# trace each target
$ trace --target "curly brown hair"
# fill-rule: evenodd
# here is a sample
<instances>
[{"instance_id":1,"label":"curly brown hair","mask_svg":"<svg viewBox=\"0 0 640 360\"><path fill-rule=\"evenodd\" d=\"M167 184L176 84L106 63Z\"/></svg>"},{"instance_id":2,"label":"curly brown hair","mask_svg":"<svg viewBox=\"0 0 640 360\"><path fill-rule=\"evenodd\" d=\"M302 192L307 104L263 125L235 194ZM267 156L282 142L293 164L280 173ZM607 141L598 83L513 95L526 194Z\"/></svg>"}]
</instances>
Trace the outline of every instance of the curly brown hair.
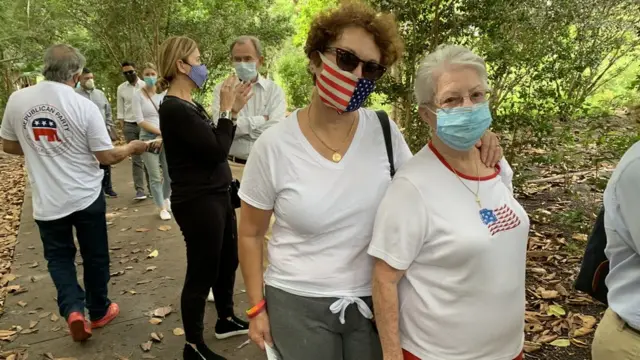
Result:
<instances>
[{"instance_id":1,"label":"curly brown hair","mask_svg":"<svg viewBox=\"0 0 640 360\"><path fill-rule=\"evenodd\" d=\"M394 64L402 55L404 48L403 41L398 32L395 16L389 13L377 13L373 8L359 1L351 1L336 8L325 11L316 16L311 25L304 49L308 58L318 65L320 60L316 52L324 52L331 42L339 38L346 27L360 27L374 36L375 43L379 47L381 54L381 64L388 67Z\"/></svg>"}]
</instances>

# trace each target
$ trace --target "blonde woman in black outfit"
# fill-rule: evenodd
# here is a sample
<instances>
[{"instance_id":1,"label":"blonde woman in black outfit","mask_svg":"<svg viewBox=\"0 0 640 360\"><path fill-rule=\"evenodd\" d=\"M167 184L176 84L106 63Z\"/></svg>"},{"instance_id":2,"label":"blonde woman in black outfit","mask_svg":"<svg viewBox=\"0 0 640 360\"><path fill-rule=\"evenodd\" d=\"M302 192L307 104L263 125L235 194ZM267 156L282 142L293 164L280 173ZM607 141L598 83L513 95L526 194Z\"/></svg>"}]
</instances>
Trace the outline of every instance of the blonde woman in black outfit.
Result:
<instances>
[{"instance_id":1,"label":"blonde woman in black outfit","mask_svg":"<svg viewBox=\"0 0 640 360\"><path fill-rule=\"evenodd\" d=\"M161 130L167 159L172 191L171 199L173 213L185 239L187 254L187 272L181 298L181 310L186 339L183 355L184 360L217 360L225 358L216 354L205 345L203 337L203 321L206 299L209 289L213 288L218 316L214 334L218 339L248 333L248 324L235 316L233 310L233 290L238 263L237 250L237 234L235 214L230 201L229 188L232 178L227 158L235 130L235 124L231 119L230 112L235 101L246 101L250 96L250 85L240 85L235 77L228 78L223 85L220 98L221 115L216 124L209 117L203 107L192 99L191 91L202 87L207 77L206 65L200 63L200 54L196 42L186 37L171 37L162 44L160 52L160 87L169 89L159 110Z\"/></svg>"}]
</instances>

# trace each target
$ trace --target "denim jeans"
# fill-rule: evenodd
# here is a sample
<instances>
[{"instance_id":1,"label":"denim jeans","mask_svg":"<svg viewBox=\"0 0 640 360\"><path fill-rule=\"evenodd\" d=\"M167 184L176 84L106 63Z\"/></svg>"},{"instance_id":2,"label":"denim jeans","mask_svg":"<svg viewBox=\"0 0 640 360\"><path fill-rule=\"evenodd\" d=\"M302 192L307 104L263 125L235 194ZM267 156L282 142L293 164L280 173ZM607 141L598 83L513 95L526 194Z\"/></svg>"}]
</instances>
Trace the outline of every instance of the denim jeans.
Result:
<instances>
[{"instance_id":1,"label":"denim jeans","mask_svg":"<svg viewBox=\"0 0 640 360\"><path fill-rule=\"evenodd\" d=\"M158 155L151 152L146 152L141 155L149 176L149 183L154 202L160 208L162 208L165 199L169 199L171 191L170 186L170 180L168 172L168 167L164 150L164 147ZM152 140L158 137L157 135L141 130L140 135L140 140L145 141Z\"/></svg>"},{"instance_id":2,"label":"denim jeans","mask_svg":"<svg viewBox=\"0 0 640 360\"><path fill-rule=\"evenodd\" d=\"M60 219L48 221L35 220L39 228L49 272L57 290L57 298L60 314L66 319L71 312L79 312L84 313L86 307L92 320L98 320L105 316L110 302L108 298L108 283L110 279L109 264L109 254L106 218L106 202L102 192L95 201L88 207ZM73 229L74 227L83 261L85 291L78 283L75 264L76 246L74 242Z\"/></svg>"}]
</instances>

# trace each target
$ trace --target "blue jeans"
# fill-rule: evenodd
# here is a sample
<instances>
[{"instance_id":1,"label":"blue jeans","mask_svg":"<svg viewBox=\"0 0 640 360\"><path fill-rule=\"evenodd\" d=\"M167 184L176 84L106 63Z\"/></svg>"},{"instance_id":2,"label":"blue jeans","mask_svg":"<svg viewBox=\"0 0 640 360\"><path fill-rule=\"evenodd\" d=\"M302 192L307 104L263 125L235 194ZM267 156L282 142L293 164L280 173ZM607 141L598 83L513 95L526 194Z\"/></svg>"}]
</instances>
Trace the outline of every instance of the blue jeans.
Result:
<instances>
[{"instance_id":1,"label":"blue jeans","mask_svg":"<svg viewBox=\"0 0 640 360\"><path fill-rule=\"evenodd\" d=\"M92 320L98 320L105 316L111 302L108 298L108 283L110 279L109 264L110 260L109 254L106 218L106 203L103 193L88 207L60 219L48 221L35 220L39 228L49 272L57 290L57 298L60 314L66 319L71 312L84 313L86 307ZM73 228L75 228L80 250L83 260L85 292L78 283L75 265L76 249L73 233Z\"/></svg>"},{"instance_id":2,"label":"blue jeans","mask_svg":"<svg viewBox=\"0 0 640 360\"><path fill-rule=\"evenodd\" d=\"M164 200L169 199L171 191L170 186L170 180L168 172L168 167L164 150L164 146L158 155L150 152L146 152L141 155L149 176L149 183L154 202L161 209L164 205ZM153 140L159 136L142 130L141 129L140 140L144 141Z\"/></svg>"}]
</instances>

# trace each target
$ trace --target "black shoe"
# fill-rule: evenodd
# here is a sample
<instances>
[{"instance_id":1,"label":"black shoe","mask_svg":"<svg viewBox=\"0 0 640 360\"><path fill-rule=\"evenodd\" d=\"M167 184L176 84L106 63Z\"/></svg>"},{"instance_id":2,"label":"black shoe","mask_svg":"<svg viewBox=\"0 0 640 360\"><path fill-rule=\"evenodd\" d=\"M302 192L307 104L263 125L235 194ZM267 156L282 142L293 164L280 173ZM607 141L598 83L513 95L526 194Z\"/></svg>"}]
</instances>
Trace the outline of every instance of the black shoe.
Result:
<instances>
[{"instance_id":1,"label":"black shoe","mask_svg":"<svg viewBox=\"0 0 640 360\"><path fill-rule=\"evenodd\" d=\"M107 190L106 192L105 190L105 195L110 198L117 198L118 196L119 195L112 190Z\"/></svg>"},{"instance_id":2,"label":"black shoe","mask_svg":"<svg viewBox=\"0 0 640 360\"><path fill-rule=\"evenodd\" d=\"M183 360L226 360L226 358L219 355L210 350L204 343L200 344L196 344L197 351L190 344L185 344L183 351Z\"/></svg>"},{"instance_id":3,"label":"black shoe","mask_svg":"<svg viewBox=\"0 0 640 360\"><path fill-rule=\"evenodd\" d=\"M233 315L231 317L224 319L218 319L218 320L215 326L215 337L218 339L224 339L235 336L248 334L249 328L249 324Z\"/></svg>"}]
</instances>

